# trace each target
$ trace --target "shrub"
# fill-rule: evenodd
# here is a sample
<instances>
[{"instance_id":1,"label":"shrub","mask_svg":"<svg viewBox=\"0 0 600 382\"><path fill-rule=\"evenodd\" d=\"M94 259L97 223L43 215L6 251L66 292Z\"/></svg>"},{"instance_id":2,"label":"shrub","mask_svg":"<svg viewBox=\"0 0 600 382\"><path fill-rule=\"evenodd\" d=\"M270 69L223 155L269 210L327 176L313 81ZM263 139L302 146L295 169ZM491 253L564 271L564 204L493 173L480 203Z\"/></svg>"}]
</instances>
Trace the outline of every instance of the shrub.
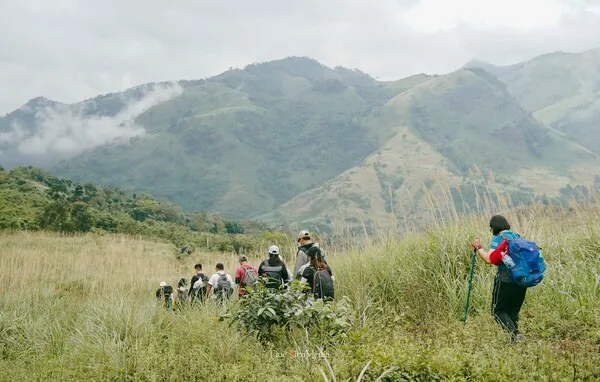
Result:
<instances>
[{"instance_id":1,"label":"shrub","mask_svg":"<svg viewBox=\"0 0 600 382\"><path fill-rule=\"evenodd\" d=\"M306 292L306 286L295 279L287 288L283 287L277 290L266 288L263 282L258 283L228 311L221 316L222 320L231 319L231 324L236 323L239 328L254 335L263 341L276 341L281 330L288 336L295 329L309 329L320 338L334 337L339 335L343 337L345 333L352 325L350 303L347 296L335 303L329 302L325 303L321 300L315 300L312 294Z\"/></svg>"}]
</instances>

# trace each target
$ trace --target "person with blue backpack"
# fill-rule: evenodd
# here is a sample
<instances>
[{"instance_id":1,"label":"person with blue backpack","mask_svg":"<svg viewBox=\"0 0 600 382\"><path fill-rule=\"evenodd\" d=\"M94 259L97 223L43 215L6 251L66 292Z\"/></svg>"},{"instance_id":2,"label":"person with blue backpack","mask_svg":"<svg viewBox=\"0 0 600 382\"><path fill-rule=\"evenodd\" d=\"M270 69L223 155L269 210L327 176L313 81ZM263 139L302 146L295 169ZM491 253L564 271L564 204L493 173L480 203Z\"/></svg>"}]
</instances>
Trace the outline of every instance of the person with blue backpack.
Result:
<instances>
[{"instance_id":1,"label":"person with blue backpack","mask_svg":"<svg viewBox=\"0 0 600 382\"><path fill-rule=\"evenodd\" d=\"M479 239L475 238L471 244L472 248L484 262L497 266L497 272L495 277L492 295L492 313L496 321L511 334L511 341L515 341L519 332L518 326L520 311L525 299L527 289L536 286L542 281L546 267L540 249L535 243L522 238L517 233L513 232L507 219L501 215L493 215L488 226L493 235L489 251L484 250Z\"/></svg>"}]
</instances>

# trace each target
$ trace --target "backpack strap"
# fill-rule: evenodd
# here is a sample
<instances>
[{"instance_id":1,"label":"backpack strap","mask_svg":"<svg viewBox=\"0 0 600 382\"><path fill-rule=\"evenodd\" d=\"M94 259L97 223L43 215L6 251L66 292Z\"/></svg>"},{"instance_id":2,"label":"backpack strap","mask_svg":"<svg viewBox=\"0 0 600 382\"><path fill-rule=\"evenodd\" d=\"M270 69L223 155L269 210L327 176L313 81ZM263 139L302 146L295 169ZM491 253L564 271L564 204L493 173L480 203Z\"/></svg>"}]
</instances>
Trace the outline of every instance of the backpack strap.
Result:
<instances>
[{"instance_id":1,"label":"backpack strap","mask_svg":"<svg viewBox=\"0 0 600 382\"><path fill-rule=\"evenodd\" d=\"M313 294L316 293L317 278L318 276L320 281L320 279L319 270L311 267L312 268L314 273L313 276L313 283L312 290Z\"/></svg>"},{"instance_id":2,"label":"backpack strap","mask_svg":"<svg viewBox=\"0 0 600 382\"><path fill-rule=\"evenodd\" d=\"M244 270L243 278L240 280L240 284L244 286L246 285L245 281L247 274L248 270L252 270L252 268L251 266L249 267L248 268L242 265L242 267Z\"/></svg>"}]
</instances>

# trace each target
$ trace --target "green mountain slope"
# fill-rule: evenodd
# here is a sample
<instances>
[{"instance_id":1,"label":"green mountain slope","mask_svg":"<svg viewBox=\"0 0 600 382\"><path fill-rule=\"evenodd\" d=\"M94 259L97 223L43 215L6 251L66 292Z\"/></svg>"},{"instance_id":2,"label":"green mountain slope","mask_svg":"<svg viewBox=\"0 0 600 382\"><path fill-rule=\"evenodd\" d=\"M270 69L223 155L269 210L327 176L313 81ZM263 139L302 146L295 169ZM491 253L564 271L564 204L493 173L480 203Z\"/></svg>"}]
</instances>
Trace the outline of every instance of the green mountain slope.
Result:
<instances>
[{"instance_id":1,"label":"green mountain slope","mask_svg":"<svg viewBox=\"0 0 600 382\"><path fill-rule=\"evenodd\" d=\"M220 216L204 213L190 214L183 212L180 207L168 202L155 200L146 194L130 194L114 188L100 187L92 183L78 184L68 179L57 177L46 171L31 167L16 167L9 171L0 168L0 230L23 230L36 231L40 229L68 233L79 232L116 233L158 238L171 242L178 248L191 245L198 249L225 251L253 250L270 243L261 241L266 239L283 243L286 235L274 232L262 224L250 221L239 221L225 220Z\"/></svg>"},{"instance_id":2,"label":"green mountain slope","mask_svg":"<svg viewBox=\"0 0 600 382\"><path fill-rule=\"evenodd\" d=\"M302 58L291 58L229 71L205 81L189 81L180 83L184 90L181 95L153 107L136 118L136 122L145 127L146 134L133 140L131 145L110 146L83 153L53 166L53 170L76 179L90 177L102 183L115 185L130 190L150 190L155 197L169 199L188 209L212 210L229 217L247 217L270 210L298 194L323 182L356 165L390 136L388 131L365 124L364 117L401 90L389 84L380 84L365 74L341 68L329 69L313 60Z\"/></svg>"},{"instance_id":3,"label":"green mountain slope","mask_svg":"<svg viewBox=\"0 0 600 382\"><path fill-rule=\"evenodd\" d=\"M251 66L240 70L231 70L208 80L179 82L184 91L135 115L134 123L144 127L144 133L128 138L130 144L120 145L106 144L95 147L56 163L51 162L52 155L34 159L47 164L49 160L54 171L77 180L91 179L132 191L149 191L156 197L172 200L187 209L215 211L229 217L247 217L270 210L298 194L356 165L390 136L390 132L365 123L364 118L399 92L428 77L412 78L406 82L380 83L360 71L341 68L330 69L313 60L305 58L290 58ZM122 96L116 105L115 97L104 96L86 101L95 107L82 107L92 115L118 115L131 99ZM25 118L20 114L10 115L1 120L5 131L16 122L35 132L34 116L40 111L29 105Z\"/></svg>"},{"instance_id":4,"label":"green mountain slope","mask_svg":"<svg viewBox=\"0 0 600 382\"><path fill-rule=\"evenodd\" d=\"M506 68L473 61L460 70L443 76L416 75L396 81L380 82L357 70L329 68L309 58L293 57L228 71L206 80L141 85L121 93L109 94L68 106L39 97L0 120L0 164L7 166L35 163L80 182L91 181L133 192L150 192L154 197L175 202L187 210L211 211L229 218L262 217L273 223L278 219L293 222L317 219L319 224L357 224L359 214L372 221L403 213L425 201L421 185L446 184L461 187L471 167L495 173L498 184L507 190L556 194L566 183L592 182L599 163L594 141L598 130L590 127L599 110L593 76L597 53L593 51L575 55L552 54ZM555 67L565 60L572 73L565 74ZM541 81L548 87L540 94L532 92ZM559 79L544 82L544 76Z\"/></svg>"},{"instance_id":5,"label":"green mountain slope","mask_svg":"<svg viewBox=\"0 0 600 382\"><path fill-rule=\"evenodd\" d=\"M495 67L489 64L478 62L472 62L466 65L480 67L495 75L506 84L508 88L518 101L540 121L561 132L565 133L567 137L600 154L600 48L579 53L569 53L557 52L540 56L526 62L506 67Z\"/></svg>"},{"instance_id":6,"label":"green mountain slope","mask_svg":"<svg viewBox=\"0 0 600 382\"><path fill-rule=\"evenodd\" d=\"M422 210L427 200L422 188L424 184L432 190L439 186L437 198L448 197L442 193L450 186L460 187L468 176L468 168L479 167L485 175L492 171L501 187L517 196L533 196L530 191L557 196L560 189L570 182L593 182L593 174L600 162L597 155L566 139L539 123L513 99L502 83L481 69L464 69L422 83L390 100L384 108L386 128L397 132L382 148L370 156L358 166L345 172L322 186L299 195L272 213L262 217L267 221L296 221L323 229L333 225L337 230L359 227L364 224L370 227L390 224L391 212L401 219Z\"/></svg>"}]
</instances>

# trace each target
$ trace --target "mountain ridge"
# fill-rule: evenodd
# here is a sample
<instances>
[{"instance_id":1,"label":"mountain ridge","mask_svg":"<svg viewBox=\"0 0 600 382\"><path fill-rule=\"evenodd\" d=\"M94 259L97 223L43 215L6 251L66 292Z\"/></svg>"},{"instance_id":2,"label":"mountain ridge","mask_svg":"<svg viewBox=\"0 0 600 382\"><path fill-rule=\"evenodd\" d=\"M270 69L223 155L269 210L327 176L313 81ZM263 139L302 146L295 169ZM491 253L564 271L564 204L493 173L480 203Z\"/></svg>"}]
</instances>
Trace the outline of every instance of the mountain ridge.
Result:
<instances>
[{"instance_id":1,"label":"mountain ridge","mask_svg":"<svg viewBox=\"0 0 600 382\"><path fill-rule=\"evenodd\" d=\"M17 153L25 162L34 160L18 151L36 142L50 151L38 160L58 174L79 181L88 179L134 192L147 191L155 197L175 202L188 210L209 210L229 218L265 217L274 222L276 215L289 222L306 222L312 212L321 225L347 224L336 213L363 215L372 222L390 217L390 199L422 204L422 184L447 184L457 188L468 179L469 170L476 166L501 178L502 188L516 192L556 194L567 182L589 182L599 161L594 139L584 144L560 124L545 125L549 114L563 122L561 103L554 103L539 111L525 106L538 102L544 95L519 93L516 81L540 81L522 76L531 74L530 64L562 56L551 56L503 67L472 60L456 71L442 75L417 74L395 81L379 81L357 69L328 67L311 58L296 56L234 68L207 79L141 84L120 93L107 94L62 107L68 109L53 124L35 119L39 113L17 121L31 128L31 137L10 141L12 121L0 117L0 159L5 163L8 154ZM578 75L588 78L595 67L594 54L569 56L569 64L582 68ZM594 101L586 87L565 95L567 101L579 96ZM61 158L64 141L84 149ZM595 119L600 113L594 102L585 109ZM57 133L53 145L41 145L50 133ZM68 130L56 128L67 124Z\"/></svg>"},{"instance_id":2,"label":"mountain ridge","mask_svg":"<svg viewBox=\"0 0 600 382\"><path fill-rule=\"evenodd\" d=\"M388 105L399 126L398 133L381 148L355 167L317 188L305 191L271 213L260 216L264 220L272 223L297 214L301 224L324 228L337 219L338 229L344 229L344 224L373 228L383 221L389 224L395 219L405 219L408 211L414 214L415 206L423 207L423 185L438 198L444 198L448 187L459 188L469 178L468 173L475 166L498 179L508 179L498 188L523 199L535 197L533 192L555 196L574 179L583 183L593 183L593 177L585 174L582 167L591 172L600 163L598 155L553 133L538 122L514 100L502 83L488 74L469 69L462 69L416 86L390 100ZM462 144L467 147L481 147L481 155L490 155L507 163L501 166L491 161L469 161L470 152L464 156ZM481 121L476 112L490 115L497 123L486 132L474 122ZM460 118L465 118L456 132L449 132L450 124L435 125L436 121ZM557 151L561 153L560 164L544 167L544 157ZM503 146L504 137L498 137L499 132L513 134L513 138L505 142L518 142L517 147L513 144L509 153ZM416 108L425 108L420 116L434 116L432 121L416 120L411 112ZM436 110L427 105L447 104L441 110L447 118L435 117ZM462 85L463 90L457 94L468 94L469 98L462 101L455 96ZM473 134L486 134L482 146ZM436 136L450 133L449 137L436 143ZM513 116L515 120L501 121L502 114ZM468 113L468 106L481 101ZM451 139L460 139L453 148ZM325 209L323 201L334 206ZM497 107L504 107L501 112L494 113ZM474 133L464 135L465 129ZM454 114L448 114L447 110L454 110ZM444 93L448 88L454 91ZM427 99L432 94L436 97Z\"/></svg>"}]
</instances>

